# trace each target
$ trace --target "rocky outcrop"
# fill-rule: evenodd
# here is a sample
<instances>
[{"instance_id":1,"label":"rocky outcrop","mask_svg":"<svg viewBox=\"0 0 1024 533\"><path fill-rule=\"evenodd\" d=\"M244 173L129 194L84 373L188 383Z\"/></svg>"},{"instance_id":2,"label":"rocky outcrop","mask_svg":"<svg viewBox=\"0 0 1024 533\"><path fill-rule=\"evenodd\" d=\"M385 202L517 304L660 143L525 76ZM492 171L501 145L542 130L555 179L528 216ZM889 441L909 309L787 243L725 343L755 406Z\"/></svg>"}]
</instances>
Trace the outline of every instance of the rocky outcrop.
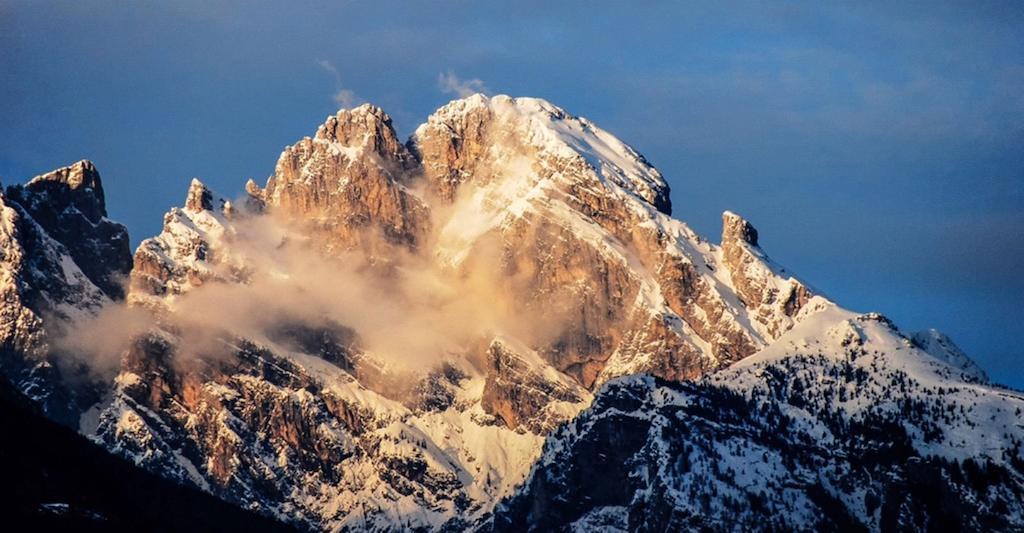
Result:
<instances>
[{"instance_id":1,"label":"rocky outcrop","mask_svg":"<svg viewBox=\"0 0 1024 533\"><path fill-rule=\"evenodd\" d=\"M507 341L495 340L487 351L487 370L481 405L484 410L500 418L505 425L512 429L522 427L536 434L546 434L561 424L571 419L590 399L589 392L567 376L539 362L529 360L539 356L521 345L517 350L509 346Z\"/></svg>"},{"instance_id":2,"label":"rocky outcrop","mask_svg":"<svg viewBox=\"0 0 1024 533\"><path fill-rule=\"evenodd\" d=\"M587 388L618 375L645 370L670 379L694 376L749 355L792 325L791 316L811 293L801 286L781 312L771 305L737 306L731 264L718 248L702 240L682 223L669 218L669 188L661 176L642 156L593 124L539 99L475 96L445 105L416 130L408 145L421 161L423 178L440 203L435 254L468 271L494 254L494 242L501 242L503 283L509 287L508 296L523 314L550 313L551 323L564 325L544 341L534 340L534 347L558 370L570 374ZM751 255L739 269L750 265L763 271L763 283L782 283L767 262ZM672 354L667 365L664 357L646 357L651 353Z\"/></svg>"},{"instance_id":3,"label":"rocky outcrop","mask_svg":"<svg viewBox=\"0 0 1024 533\"><path fill-rule=\"evenodd\" d=\"M112 403L104 411L95 437L116 452L135 458L142 465L186 483L202 487L230 501L263 504L290 522L310 520L304 513L282 514L281 503L292 490L306 493L317 489L315 479L326 484L340 483L343 461L354 452L352 438L369 428L366 408L338 397L309 377L303 369L267 350L242 341L235 353L214 360L215 364L179 357L176 339L154 333L139 340L126 356Z\"/></svg>"},{"instance_id":4,"label":"rocky outcrop","mask_svg":"<svg viewBox=\"0 0 1024 533\"><path fill-rule=\"evenodd\" d=\"M459 187L465 182L486 183L504 176L480 171L492 167L493 158L515 156L515 151L529 147L534 154L560 158L559 164L577 174L609 181L644 200L666 215L672 214L668 186L659 172L631 148L585 119L576 117L543 100L531 98L512 98L502 95L491 98L478 94L451 103L441 108L416 130L409 144L422 162L426 178L442 199L452 201Z\"/></svg>"},{"instance_id":5,"label":"rocky outcrop","mask_svg":"<svg viewBox=\"0 0 1024 533\"><path fill-rule=\"evenodd\" d=\"M769 338L776 338L793 326L793 319L814 294L805 285L788 275L785 270L771 262L758 244L758 232L747 220L727 210L723 215L722 253L723 261L729 270L732 282L737 294L760 330Z\"/></svg>"},{"instance_id":6,"label":"rocky outcrop","mask_svg":"<svg viewBox=\"0 0 1024 533\"><path fill-rule=\"evenodd\" d=\"M193 179L188 190L184 208L172 208L164 217L163 230L158 236L143 240L135 252L130 280L131 293L129 298L132 303L147 306L155 305L159 298L180 294L212 280L242 281L245 277L245 265L237 265L230 260L230 253L221 243L226 243L230 236L229 221L234 211L229 201L212 191L198 179Z\"/></svg>"},{"instance_id":7,"label":"rocky outcrop","mask_svg":"<svg viewBox=\"0 0 1024 533\"><path fill-rule=\"evenodd\" d=\"M214 210L214 195L210 189L197 179L193 179L190 185L185 201L184 210L188 212L197 214L206 211L210 211ZM227 203L222 201L219 210L223 211Z\"/></svg>"},{"instance_id":8,"label":"rocky outcrop","mask_svg":"<svg viewBox=\"0 0 1024 533\"><path fill-rule=\"evenodd\" d=\"M400 523L405 527L458 529L488 510L496 499L513 491L541 440L539 436L507 430L478 410L483 379L469 367L452 367L424 376L409 407L366 388L349 372L330 362L334 354L352 350L321 337L321 342L293 346L293 351L281 352L245 339L224 339L233 348L229 353L184 355L181 339L166 332L155 332L136 343L124 359L111 403L103 411L95 437L110 449L153 471L303 527L387 530ZM555 424L552 413L543 420Z\"/></svg>"}]
</instances>

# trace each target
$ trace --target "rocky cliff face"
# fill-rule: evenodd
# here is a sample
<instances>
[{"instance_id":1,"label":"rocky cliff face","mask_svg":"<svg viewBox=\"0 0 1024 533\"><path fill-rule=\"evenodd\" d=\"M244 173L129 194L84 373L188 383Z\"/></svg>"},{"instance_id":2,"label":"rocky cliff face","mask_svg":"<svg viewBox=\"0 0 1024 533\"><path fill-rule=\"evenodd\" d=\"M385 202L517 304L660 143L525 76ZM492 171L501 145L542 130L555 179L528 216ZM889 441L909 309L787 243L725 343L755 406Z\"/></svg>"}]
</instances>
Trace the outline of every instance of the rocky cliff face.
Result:
<instances>
[{"instance_id":1,"label":"rocky cliff face","mask_svg":"<svg viewBox=\"0 0 1024 533\"><path fill-rule=\"evenodd\" d=\"M786 271L769 260L758 244L758 232L750 223L734 213L726 212L723 216L723 232L721 242L721 255L728 268L733 286L737 295L748 310L754 327L769 339L774 339L792 327L796 316L813 295L805 285L786 275Z\"/></svg>"},{"instance_id":2,"label":"rocky cliff face","mask_svg":"<svg viewBox=\"0 0 1024 533\"><path fill-rule=\"evenodd\" d=\"M768 352L833 305L768 258L752 225L735 214L724 214L722 244L715 246L670 216L669 187L644 157L601 128L540 99L476 96L442 106L403 145L385 112L369 104L328 117L313 136L285 149L264 187L248 182L242 199L230 200L193 179L181 207L169 210L160 235L143 240L130 258L124 228L107 220L99 175L85 162L41 177L5 193L0 241L3 257L4 371L46 404L64 406L50 414L74 421L92 403L85 430L106 448L154 472L297 525L317 529L384 530L410 528L458 530L486 523L497 501L512 497L489 526L541 528L572 523L593 512L589 525L634 523L596 505L629 505L645 488L631 479L680 455L634 455L648 444L655 426L687 432L692 419L656 419L668 407L639 397L677 380L696 379ZM66 389L46 333L123 299L131 312L146 315L148 328L120 349L117 377L104 388ZM604 484L573 472L586 488L545 482L550 460L537 466L523 494L513 497L555 429L554 442L565 444L567 467L599 457L614 458ZM665 381L641 380L636 402L652 412L621 415L621 426L592 431L576 443L580 425L614 408L621 377L642 373ZM936 333L913 338L913 345L983 379L949 340ZM589 499L567 511L555 494L575 491ZM750 370L720 373L748 382ZM596 399L596 405L578 422L565 426ZM550 510L551 523L537 520L538 510ZM657 524L691 524L670 516Z\"/></svg>"},{"instance_id":3,"label":"rocky cliff face","mask_svg":"<svg viewBox=\"0 0 1024 533\"><path fill-rule=\"evenodd\" d=\"M227 221L232 212L231 202L221 197L217 196L197 179L193 179L188 190L184 208L174 208L164 216L164 226L160 235L144 240L136 250L131 271L129 301L136 305L149 306L156 305L160 299L180 294L214 279L222 279L226 276L233 281L242 281L244 270L243 265L235 265L226 272L215 272L214 265L226 261L221 256L226 251L218 246L225 233Z\"/></svg>"},{"instance_id":4,"label":"rocky cliff face","mask_svg":"<svg viewBox=\"0 0 1024 533\"><path fill-rule=\"evenodd\" d=\"M90 161L81 161L74 164L34 178L23 186L8 187L6 194L11 202L18 204L43 231L65 247L70 256L90 281L108 297L115 300L124 299L123 287L131 266L128 235L124 226L107 218L105 198L99 173Z\"/></svg>"},{"instance_id":5,"label":"rocky cliff face","mask_svg":"<svg viewBox=\"0 0 1024 533\"><path fill-rule=\"evenodd\" d=\"M243 511L232 505L200 491L179 485L160 476L144 471L130 462L115 456L70 429L47 419L39 410L39 406L14 390L6 380L0 378L0 427L7 428L4 438L0 440L0 457L6 458L3 482L0 489L5 520L22 528L35 531L132 531L141 530L186 531L240 530L281 532L290 530L283 524Z\"/></svg>"}]
</instances>

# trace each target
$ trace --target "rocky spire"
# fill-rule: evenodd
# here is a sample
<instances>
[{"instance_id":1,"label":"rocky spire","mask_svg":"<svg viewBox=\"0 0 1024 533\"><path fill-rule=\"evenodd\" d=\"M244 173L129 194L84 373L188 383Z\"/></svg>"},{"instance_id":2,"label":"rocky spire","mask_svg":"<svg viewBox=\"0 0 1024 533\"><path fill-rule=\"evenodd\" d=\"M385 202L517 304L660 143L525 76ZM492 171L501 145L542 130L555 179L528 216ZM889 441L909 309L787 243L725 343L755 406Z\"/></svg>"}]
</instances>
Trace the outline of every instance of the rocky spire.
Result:
<instances>
[{"instance_id":1,"label":"rocky spire","mask_svg":"<svg viewBox=\"0 0 1024 533\"><path fill-rule=\"evenodd\" d=\"M244 187L247 194L252 197L259 198L262 196L262 191L258 184L251 178L247 180L247 181Z\"/></svg>"},{"instance_id":2,"label":"rocky spire","mask_svg":"<svg viewBox=\"0 0 1024 533\"><path fill-rule=\"evenodd\" d=\"M185 204L185 210L194 213L198 213L207 210L213 210L213 195L209 188L198 179L193 177L188 191Z\"/></svg>"},{"instance_id":3,"label":"rocky spire","mask_svg":"<svg viewBox=\"0 0 1024 533\"><path fill-rule=\"evenodd\" d=\"M758 232L749 222L740 216L730 211L725 211L722 216L723 218L723 224L722 247L733 246L741 242L753 246L758 246Z\"/></svg>"},{"instance_id":4,"label":"rocky spire","mask_svg":"<svg viewBox=\"0 0 1024 533\"><path fill-rule=\"evenodd\" d=\"M814 295L804 284L793 278L782 268L772 262L760 247L758 241L758 231L745 219L729 210L723 213L723 229L721 246L723 262L729 271L735 292L751 313L756 322L762 325L761 331L770 341L791 327L796 314Z\"/></svg>"},{"instance_id":5,"label":"rocky spire","mask_svg":"<svg viewBox=\"0 0 1024 533\"><path fill-rule=\"evenodd\" d=\"M392 156L403 161L409 159L408 154L399 140L393 128L391 117L380 108L369 104L364 104L350 110L341 109L334 116L330 116L318 129L315 135L315 139L336 143L346 147L368 149L376 153Z\"/></svg>"},{"instance_id":6,"label":"rocky spire","mask_svg":"<svg viewBox=\"0 0 1024 533\"><path fill-rule=\"evenodd\" d=\"M315 225L314 232L329 248L348 249L366 241L370 233L378 233L390 244L413 247L425 233L429 224L425 206L402 186L408 171L417 165L415 159L399 140L392 126L391 118L379 108L366 104L351 110L341 109L318 128L314 138L308 137L285 149L279 158L274 173L261 193L256 186L246 186L250 196L264 202L268 210L286 214L298 222L304 221Z\"/></svg>"},{"instance_id":7,"label":"rocky spire","mask_svg":"<svg viewBox=\"0 0 1024 533\"><path fill-rule=\"evenodd\" d=\"M247 212L254 213L262 213L265 209L265 202L263 198L263 191L260 187L254 180L250 178L247 181L244 188L247 195L243 203L243 207Z\"/></svg>"}]
</instances>

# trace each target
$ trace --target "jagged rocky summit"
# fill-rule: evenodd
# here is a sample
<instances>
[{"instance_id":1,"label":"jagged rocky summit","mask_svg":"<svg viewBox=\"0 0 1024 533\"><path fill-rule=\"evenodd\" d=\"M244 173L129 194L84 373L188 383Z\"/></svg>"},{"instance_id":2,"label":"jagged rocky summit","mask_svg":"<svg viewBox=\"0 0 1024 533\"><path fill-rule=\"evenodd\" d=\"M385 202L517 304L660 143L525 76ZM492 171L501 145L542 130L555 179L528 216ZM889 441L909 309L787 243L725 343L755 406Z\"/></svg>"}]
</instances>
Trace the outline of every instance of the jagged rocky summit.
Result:
<instances>
[{"instance_id":1,"label":"jagged rocky summit","mask_svg":"<svg viewBox=\"0 0 1024 533\"><path fill-rule=\"evenodd\" d=\"M441 107L402 144L385 112L371 104L337 112L310 136L285 149L265 186L249 181L241 198L228 199L193 179L183 206L166 213L161 234L143 241L130 257L125 228L106 219L102 188L93 164L84 161L7 190L3 197L4 329L3 372L53 416L147 470L310 530L374 530L734 528L921 527L952 519L968 527L1020 527L1021 468L1020 394L995 387L949 339L935 330L907 336L883 319L844 311L769 259L749 221L726 211L720 246L703 239L671 215L668 184L643 156L594 124L539 99L475 95ZM114 377L99 378L52 339L113 304L149 317L145 330L125 340ZM998 446L972 446L976 433L1000 433ZM964 512L941 510L932 503L940 496Z\"/></svg>"},{"instance_id":2,"label":"jagged rocky summit","mask_svg":"<svg viewBox=\"0 0 1024 533\"><path fill-rule=\"evenodd\" d=\"M0 361L4 374L20 390L39 403L48 416L70 425L77 425L78 415L98 400L102 384L89 384L86 369L62 356L48 341L50 334L57 334L70 322L83 314L94 313L104 306L124 298L124 285L131 267L128 233L124 226L108 219L100 176L91 162L80 162L34 178L26 184L8 186L0 197L0 289L3 305L0 309Z\"/></svg>"}]
</instances>

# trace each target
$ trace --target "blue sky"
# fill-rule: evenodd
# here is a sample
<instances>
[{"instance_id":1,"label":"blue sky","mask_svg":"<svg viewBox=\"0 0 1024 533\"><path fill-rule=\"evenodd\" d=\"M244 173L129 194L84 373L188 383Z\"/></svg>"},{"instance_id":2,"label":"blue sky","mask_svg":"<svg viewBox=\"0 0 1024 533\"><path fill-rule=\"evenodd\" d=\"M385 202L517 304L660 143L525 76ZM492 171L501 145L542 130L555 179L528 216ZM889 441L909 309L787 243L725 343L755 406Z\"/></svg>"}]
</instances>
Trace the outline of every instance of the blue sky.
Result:
<instances>
[{"instance_id":1,"label":"blue sky","mask_svg":"<svg viewBox=\"0 0 1024 533\"><path fill-rule=\"evenodd\" d=\"M289 3L178 2L167 6L92 1L44 3L0 1L0 179L9 184L86 157L95 161L104 178L111 216L128 224L134 242L158 232L163 212L183 199L189 178L197 176L225 194L239 193L246 178L266 179L283 147L310 133L341 104L371 101L389 111L403 136L463 88L542 97L598 123L644 153L672 184L675 216L717 241L721 210L734 209L760 229L763 245L774 258L849 308L884 312L906 331L934 326L948 333L999 382L1024 388L1024 39L1024 2L834 3L631 3L337 2Z\"/></svg>"}]
</instances>

